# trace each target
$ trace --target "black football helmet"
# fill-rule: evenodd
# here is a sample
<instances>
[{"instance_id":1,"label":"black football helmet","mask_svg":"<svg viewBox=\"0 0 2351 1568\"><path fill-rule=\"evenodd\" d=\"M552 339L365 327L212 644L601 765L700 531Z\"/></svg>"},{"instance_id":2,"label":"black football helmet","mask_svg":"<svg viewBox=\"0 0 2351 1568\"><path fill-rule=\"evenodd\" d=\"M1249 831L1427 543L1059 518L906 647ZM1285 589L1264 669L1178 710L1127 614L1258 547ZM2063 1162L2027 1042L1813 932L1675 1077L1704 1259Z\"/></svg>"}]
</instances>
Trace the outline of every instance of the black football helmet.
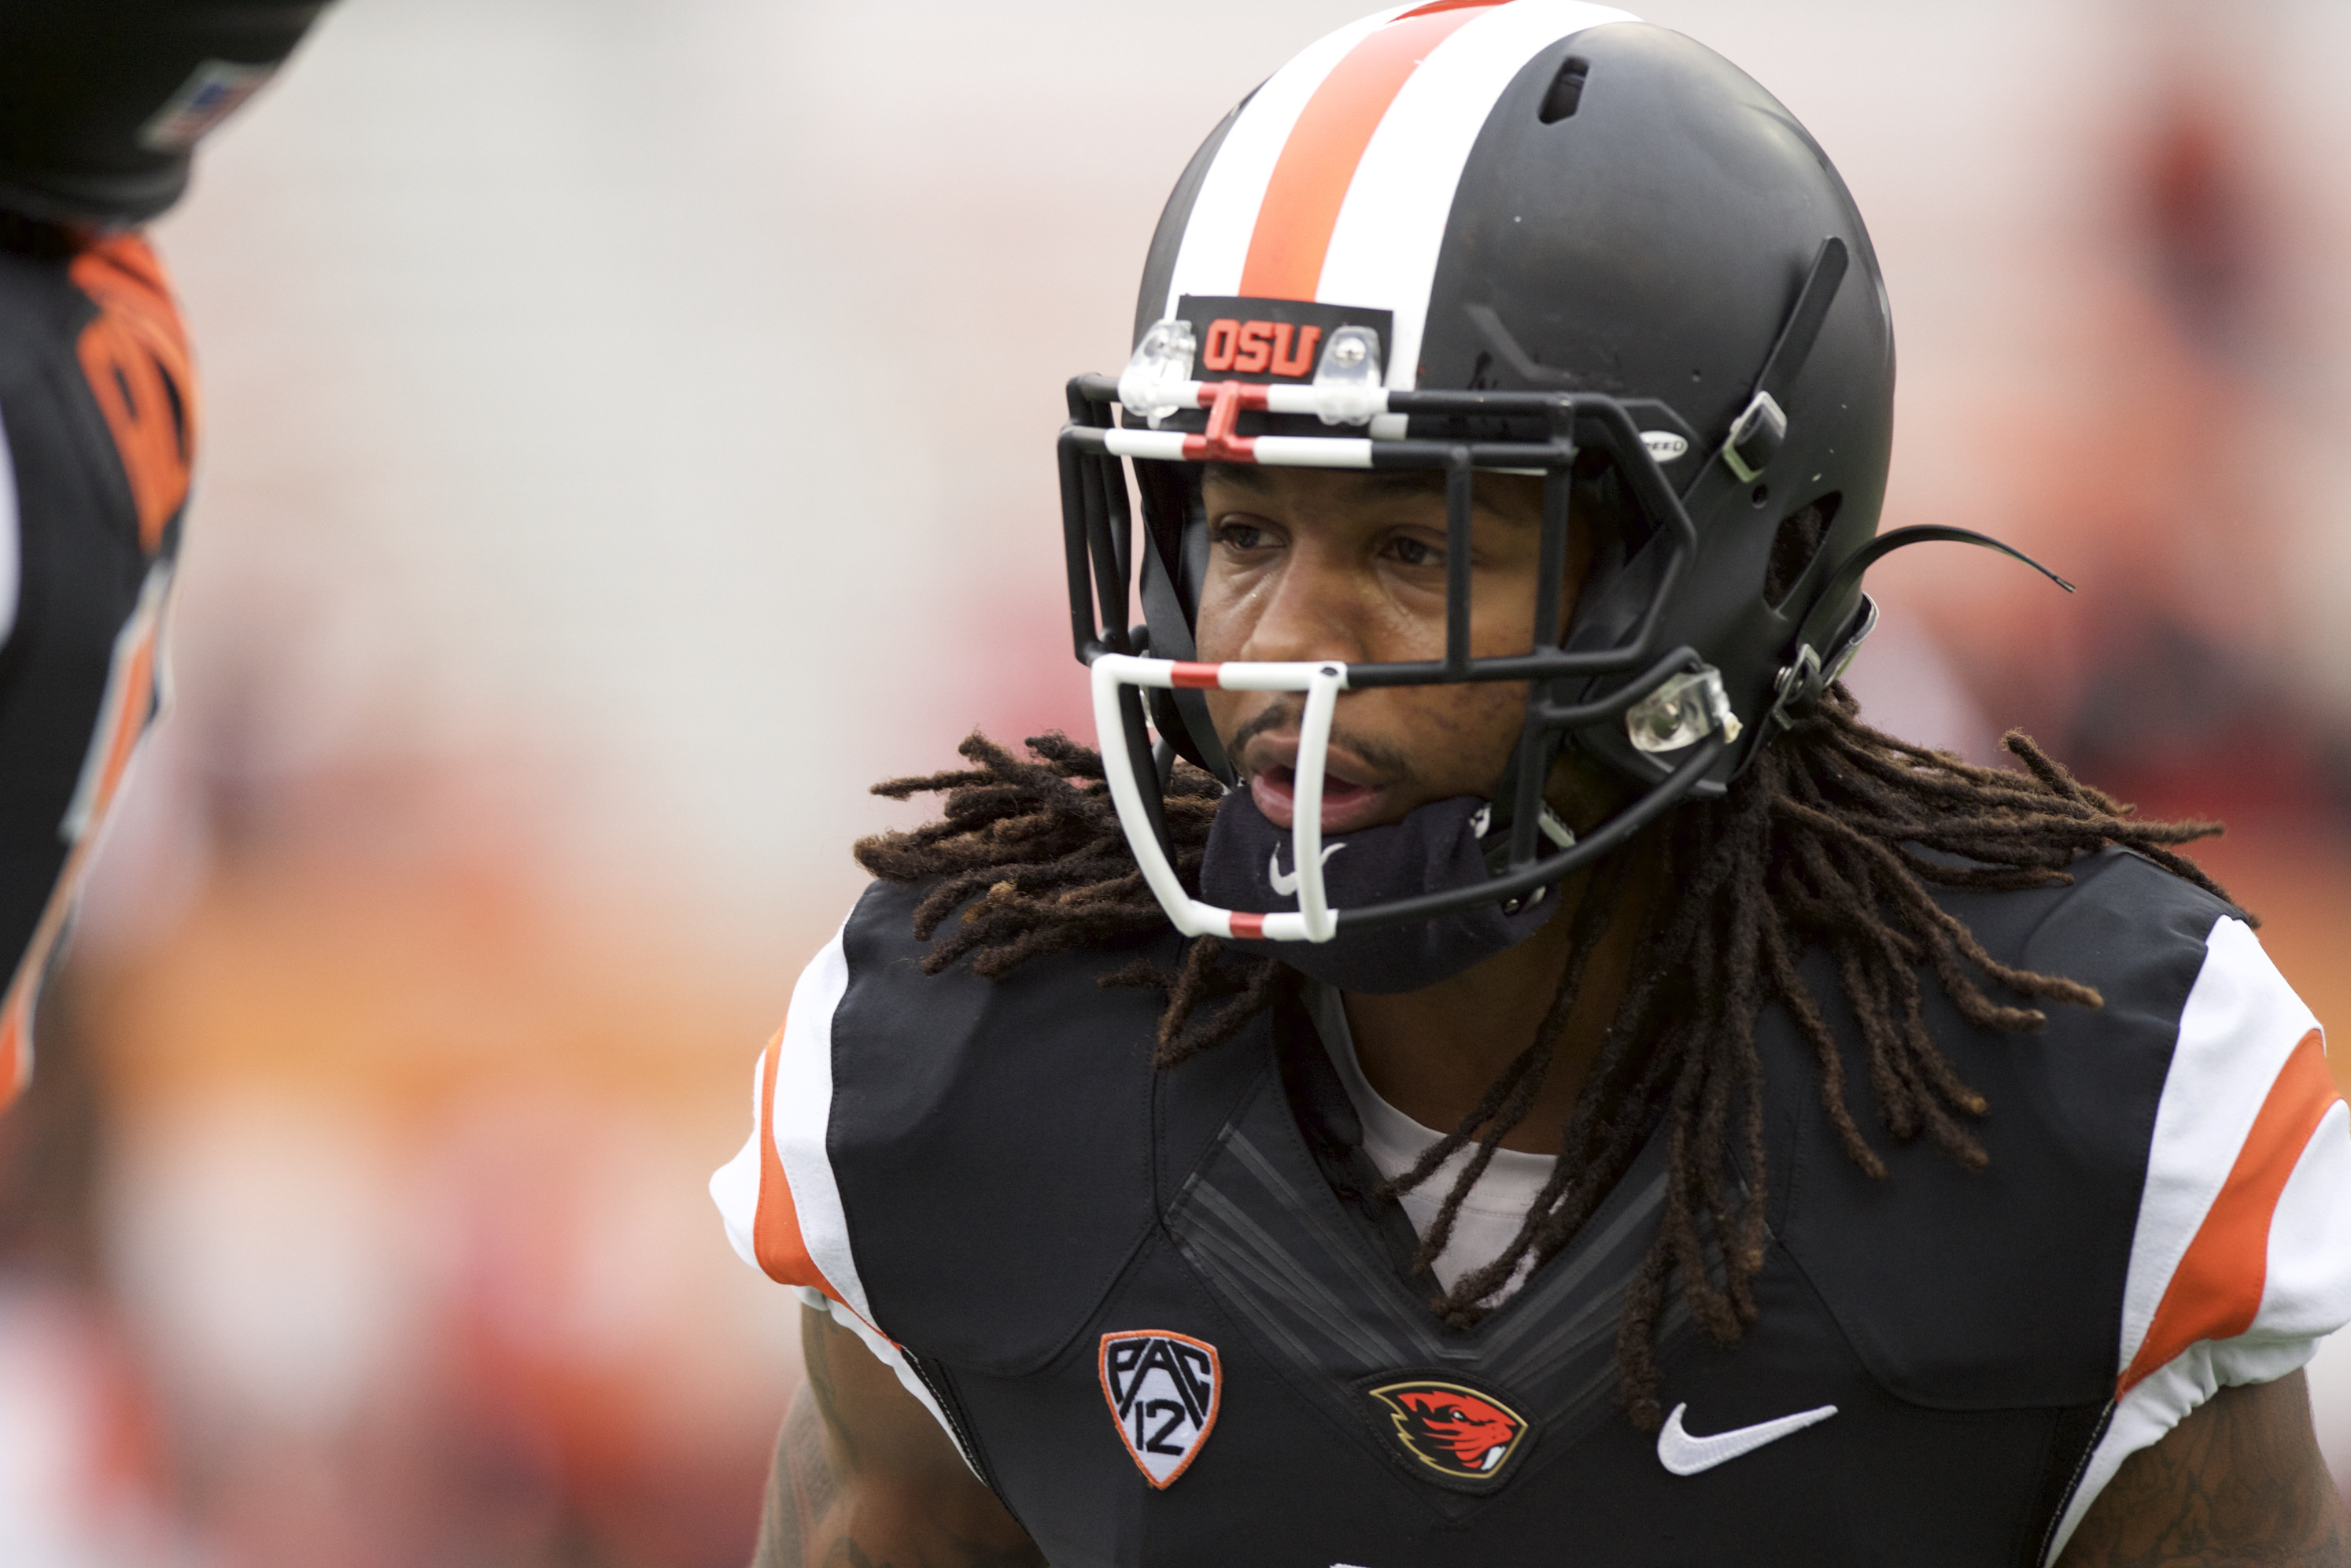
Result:
<instances>
[{"instance_id":1,"label":"black football helmet","mask_svg":"<svg viewBox=\"0 0 2351 1568\"><path fill-rule=\"evenodd\" d=\"M43 222L114 228L141 224L168 209L185 191L196 141L248 99L285 60L325 6L317 0L0 0L0 209Z\"/></svg>"},{"instance_id":2,"label":"black football helmet","mask_svg":"<svg viewBox=\"0 0 2351 1568\"><path fill-rule=\"evenodd\" d=\"M1914 529L1876 539L1891 444L1895 354L1886 292L1861 214L1824 152L1782 104L1730 63L1687 37L1583 0L1443 0L1378 13L1317 42L1275 73L1217 127L1179 179L1149 252L1126 372L1073 379L1060 448L1071 602L1078 656L1091 666L1109 780L1139 860L1174 921L1186 933L1323 942L1343 928L1427 918L1491 900L1511 909L1689 797L1717 795L1838 674L1875 621L1860 576L1886 548L1961 531ZM1447 657L1420 664L1196 664L1192 621L1207 554L1197 465L1216 461L1447 471L1451 534ZM1530 683L1521 738L1479 827L1489 874L1472 884L1334 911L1322 886L1319 799L1331 712L1341 689L1491 680ZM1233 782L1196 687L1305 692L1293 841L1299 913L1236 914L1189 894L1169 862L1159 791L1177 754ZM1529 654L1468 656L1468 497L1479 467L1543 474L1545 573ZM1641 787L1627 806L1568 845L1540 794L1562 745ZM1560 601L1572 493L1581 516L1603 517L1591 579L1566 615ZM1130 627L1129 571L1139 570L1143 624ZM1782 525L1802 517L1807 536L1794 551Z\"/></svg>"}]
</instances>

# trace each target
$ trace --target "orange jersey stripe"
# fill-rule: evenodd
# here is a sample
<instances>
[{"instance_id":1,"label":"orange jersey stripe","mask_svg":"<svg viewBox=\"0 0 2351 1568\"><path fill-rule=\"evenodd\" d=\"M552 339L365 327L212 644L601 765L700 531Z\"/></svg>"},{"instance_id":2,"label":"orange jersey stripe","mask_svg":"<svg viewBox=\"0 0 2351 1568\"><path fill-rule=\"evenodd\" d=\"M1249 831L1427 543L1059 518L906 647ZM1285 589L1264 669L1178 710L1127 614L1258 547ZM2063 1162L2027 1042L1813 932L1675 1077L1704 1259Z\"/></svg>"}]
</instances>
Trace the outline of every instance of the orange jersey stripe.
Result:
<instances>
[{"instance_id":1,"label":"orange jersey stripe","mask_svg":"<svg viewBox=\"0 0 2351 1568\"><path fill-rule=\"evenodd\" d=\"M796 1206L775 1145L773 1121L776 1072L784 1034L780 1029L767 1047L760 1072L760 1176L754 1225L754 1252L762 1270L778 1283L815 1288L834 1301L841 1298L811 1259L802 1234Z\"/></svg>"},{"instance_id":2,"label":"orange jersey stripe","mask_svg":"<svg viewBox=\"0 0 2351 1568\"><path fill-rule=\"evenodd\" d=\"M2320 1034L2314 1029L2299 1042L2276 1078L2223 1186L2172 1275L2137 1354L2118 1382L2117 1398L2198 1341L2231 1338L2251 1327L2263 1296L2270 1228L2276 1204L2317 1124L2338 1097L2325 1062Z\"/></svg>"},{"instance_id":3,"label":"orange jersey stripe","mask_svg":"<svg viewBox=\"0 0 2351 1568\"><path fill-rule=\"evenodd\" d=\"M1242 271L1239 293L1249 298L1313 301L1332 234L1364 151L1396 94L1430 51L1490 5L1482 3L1424 5L1372 32L1334 67L1303 109L1278 160L1262 199Z\"/></svg>"},{"instance_id":4,"label":"orange jersey stripe","mask_svg":"<svg viewBox=\"0 0 2351 1568\"><path fill-rule=\"evenodd\" d=\"M28 1078L28 1062L24 1048L23 1032L16 1022L14 999L12 996L5 1009L0 1009L0 1107L5 1107L21 1092Z\"/></svg>"},{"instance_id":5,"label":"orange jersey stripe","mask_svg":"<svg viewBox=\"0 0 2351 1568\"><path fill-rule=\"evenodd\" d=\"M99 313L83 329L76 348L84 373L110 429L137 509L141 544L151 555L187 496L196 439L197 393L183 327L161 266L144 241L134 235L116 235L96 245L75 258L68 271L75 284L99 307Z\"/></svg>"}]
</instances>

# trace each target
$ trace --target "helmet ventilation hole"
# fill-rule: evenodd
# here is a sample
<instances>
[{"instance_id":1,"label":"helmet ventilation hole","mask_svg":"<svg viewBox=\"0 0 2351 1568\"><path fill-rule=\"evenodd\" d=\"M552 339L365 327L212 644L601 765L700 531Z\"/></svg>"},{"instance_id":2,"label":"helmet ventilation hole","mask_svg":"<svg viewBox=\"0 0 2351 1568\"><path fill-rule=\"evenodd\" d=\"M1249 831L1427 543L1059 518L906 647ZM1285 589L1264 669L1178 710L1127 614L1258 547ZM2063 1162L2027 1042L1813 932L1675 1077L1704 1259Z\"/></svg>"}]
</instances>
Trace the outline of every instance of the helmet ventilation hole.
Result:
<instances>
[{"instance_id":1,"label":"helmet ventilation hole","mask_svg":"<svg viewBox=\"0 0 2351 1568\"><path fill-rule=\"evenodd\" d=\"M1753 488L1750 494L1751 504L1758 507L1763 507L1769 500L1769 486L1767 483L1759 483Z\"/></svg>"},{"instance_id":2,"label":"helmet ventilation hole","mask_svg":"<svg viewBox=\"0 0 2351 1568\"><path fill-rule=\"evenodd\" d=\"M1832 493L1790 513L1777 525L1765 572L1764 599L1776 609L1782 605L1804 576L1824 543L1830 527L1841 505L1841 493Z\"/></svg>"},{"instance_id":3,"label":"helmet ventilation hole","mask_svg":"<svg viewBox=\"0 0 2351 1568\"><path fill-rule=\"evenodd\" d=\"M1575 115L1590 68L1587 59L1571 56L1565 60L1546 93L1539 112L1539 120L1546 125Z\"/></svg>"}]
</instances>

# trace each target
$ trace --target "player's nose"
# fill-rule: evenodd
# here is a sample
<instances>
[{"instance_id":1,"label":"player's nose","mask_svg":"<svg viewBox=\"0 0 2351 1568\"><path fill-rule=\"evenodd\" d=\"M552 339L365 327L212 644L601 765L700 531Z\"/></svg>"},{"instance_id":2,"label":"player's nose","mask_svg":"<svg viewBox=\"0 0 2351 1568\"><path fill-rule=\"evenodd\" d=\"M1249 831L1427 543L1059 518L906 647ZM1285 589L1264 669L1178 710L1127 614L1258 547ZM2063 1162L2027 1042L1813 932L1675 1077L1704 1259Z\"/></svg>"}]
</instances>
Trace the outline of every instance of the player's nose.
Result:
<instances>
[{"instance_id":1,"label":"player's nose","mask_svg":"<svg viewBox=\"0 0 2351 1568\"><path fill-rule=\"evenodd\" d=\"M1293 550L1261 591L1240 656L1249 660L1364 662L1368 656L1365 619L1368 608L1362 589L1345 565L1328 552L1308 549Z\"/></svg>"}]
</instances>

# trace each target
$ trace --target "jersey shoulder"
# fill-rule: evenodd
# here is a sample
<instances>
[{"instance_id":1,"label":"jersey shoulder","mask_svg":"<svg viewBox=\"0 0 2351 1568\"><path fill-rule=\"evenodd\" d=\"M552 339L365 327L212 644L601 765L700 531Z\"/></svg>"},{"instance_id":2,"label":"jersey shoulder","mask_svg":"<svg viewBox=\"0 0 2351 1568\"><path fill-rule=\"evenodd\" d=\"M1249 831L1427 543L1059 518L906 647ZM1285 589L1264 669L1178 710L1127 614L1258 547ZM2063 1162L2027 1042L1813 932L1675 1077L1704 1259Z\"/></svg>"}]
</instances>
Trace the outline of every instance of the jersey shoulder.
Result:
<instances>
[{"instance_id":1,"label":"jersey shoulder","mask_svg":"<svg viewBox=\"0 0 2351 1568\"><path fill-rule=\"evenodd\" d=\"M786 1023L763 1057L757 1089L761 1124L737 1165L735 1199L718 1194L738 1245L774 1278L820 1291L908 1347L967 1366L1013 1373L1048 1358L1088 1315L1155 1220L1153 1053L1161 994L1151 988L1102 987L1101 976L1137 956L1135 947L1041 956L998 979L983 979L961 966L926 975L912 915L929 886L874 883L799 980ZM1150 956L1172 965L1176 943L1172 932Z\"/></svg>"},{"instance_id":2,"label":"jersey shoulder","mask_svg":"<svg viewBox=\"0 0 2351 1568\"><path fill-rule=\"evenodd\" d=\"M1875 1378L1900 1397L1950 1409L2095 1404L2115 1398L2150 1344L2157 1303L2168 1293L2182 1303L2168 1347L2241 1333L2270 1277L2266 1243L2282 1211L2273 1197L2222 1200L2241 1167L2333 1158L2319 1124L2333 1096L2314 1019L2263 955L2239 910L2130 852L2108 850L2077 862L2071 885L2004 893L1942 892L1939 900L2001 965L2079 981L2101 994L2098 1008L2044 1002L2045 1028L2022 1036L1970 1026L1923 975L1921 1006L1928 1029L1959 1080L1986 1100L1987 1113L1966 1124L1989 1157L1982 1170L1965 1169L1918 1138L1898 1143L1884 1131L1855 1022L1825 959L1808 956L1805 973L1845 1043L1848 1098L1888 1172L1873 1181L1844 1155L1820 1109L1812 1064L1782 1021L1765 1030L1776 1098L1792 1130L1782 1234ZM2208 1223L2242 1241L2184 1294L2169 1290L2180 1259Z\"/></svg>"},{"instance_id":3,"label":"jersey shoulder","mask_svg":"<svg viewBox=\"0 0 2351 1568\"><path fill-rule=\"evenodd\" d=\"M2107 1005L2095 1012L2112 1019L2117 1006L2134 1020L2177 1013L2203 963L2207 939L2217 922L2244 915L2224 899L2133 851L2110 846L2074 862L2070 883L2037 888L1989 893L1947 888L1936 890L1938 904L1962 923L1994 959L2015 967L2075 979L2098 990Z\"/></svg>"}]
</instances>

